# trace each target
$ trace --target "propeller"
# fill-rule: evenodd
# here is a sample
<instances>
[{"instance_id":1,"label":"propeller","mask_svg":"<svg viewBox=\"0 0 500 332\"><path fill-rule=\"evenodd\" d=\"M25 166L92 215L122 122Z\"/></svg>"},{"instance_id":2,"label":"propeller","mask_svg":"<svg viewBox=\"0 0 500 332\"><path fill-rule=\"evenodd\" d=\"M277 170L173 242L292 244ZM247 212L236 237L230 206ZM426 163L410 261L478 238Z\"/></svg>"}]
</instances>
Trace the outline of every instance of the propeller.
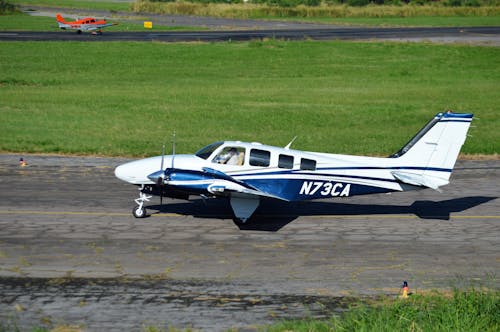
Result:
<instances>
[{"instance_id":1,"label":"propeller","mask_svg":"<svg viewBox=\"0 0 500 332\"><path fill-rule=\"evenodd\" d=\"M172 151L171 168L172 170L174 167L175 151L176 138L175 129L173 133L173 137L172 144L173 144Z\"/></svg>"},{"instance_id":2,"label":"propeller","mask_svg":"<svg viewBox=\"0 0 500 332\"><path fill-rule=\"evenodd\" d=\"M161 165L160 169L162 173L162 175L158 177L157 184L159 186L160 190L160 211L161 209L163 200L164 182L164 167L163 169L164 164L165 146L165 144L163 144L162 148L162 152Z\"/></svg>"},{"instance_id":3,"label":"propeller","mask_svg":"<svg viewBox=\"0 0 500 332\"><path fill-rule=\"evenodd\" d=\"M149 175L148 178L154 182L159 189L160 191L160 211L163 204L163 197L165 186L165 179L168 175L167 176L167 171L164 167L165 145L166 144L163 144L162 149L162 156L161 161L160 170ZM175 132L174 130L173 137L173 143L172 154L171 169L175 168L174 167L175 149Z\"/></svg>"}]
</instances>

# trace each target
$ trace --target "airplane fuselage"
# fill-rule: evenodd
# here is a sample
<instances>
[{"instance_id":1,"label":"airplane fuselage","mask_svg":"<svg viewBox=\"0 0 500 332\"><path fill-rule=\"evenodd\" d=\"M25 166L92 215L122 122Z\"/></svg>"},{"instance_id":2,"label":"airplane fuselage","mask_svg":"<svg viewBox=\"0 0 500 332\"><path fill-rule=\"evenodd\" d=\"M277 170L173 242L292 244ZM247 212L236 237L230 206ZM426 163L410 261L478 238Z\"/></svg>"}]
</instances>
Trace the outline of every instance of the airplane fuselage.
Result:
<instances>
[{"instance_id":1,"label":"airplane fuselage","mask_svg":"<svg viewBox=\"0 0 500 332\"><path fill-rule=\"evenodd\" d=\"M205 158L195 155L175 155L173 169L171 166L173 157L169 155L164 157L164 165L170 167L168 177L164 182L166 192L171 188L195 195L203 194L209 196L223 196L230 193L254 189L283 200L292 201L307 200L332 197L347 197L357 195L397 191L401 191L409 188L395 179L391 172L395 169L406 169L410 171L422 171L426 167L396 167L394 160L386 158L375 158L307 152L253 143L234 141L223 142ZM115 172L117 177L132 184L153 186L157 183L149 178L161 165L162 155L128 163L118 167ZM243 153L243 159L240 165L230 165L219 162L217 158L228 148L236 148ZM208 169L228 175L228 179ZM437 173L451 171L449 170L433 170Z\"/></svg>"},{"instance_id":2,"label":"airplane fuselage","mask_svg":"<svg viewBox=\"0 0 500 332\"><path fill-rule=\"evenodd\" d=\"M139 214L134 211L136 217L144 217L143 202L149 200L145 193L187 198L191 195L197 195L213 197L228 197L237 219L245 221L251 216L262 198L296 201L326 198L340 198L360 195L431 188L437 190L448 183L454 165L472 119L473 114L457 114L449 112L438 114L399 151L387 158L369 157L312 152L289 149L291 143L284 148L254 143L235 141L220 141L206 146L193 155L158 156L127 163L116 168L115 173L117 177L129 183L141 186L141 197L137 199Z\"/></svg>"}]
</instances>

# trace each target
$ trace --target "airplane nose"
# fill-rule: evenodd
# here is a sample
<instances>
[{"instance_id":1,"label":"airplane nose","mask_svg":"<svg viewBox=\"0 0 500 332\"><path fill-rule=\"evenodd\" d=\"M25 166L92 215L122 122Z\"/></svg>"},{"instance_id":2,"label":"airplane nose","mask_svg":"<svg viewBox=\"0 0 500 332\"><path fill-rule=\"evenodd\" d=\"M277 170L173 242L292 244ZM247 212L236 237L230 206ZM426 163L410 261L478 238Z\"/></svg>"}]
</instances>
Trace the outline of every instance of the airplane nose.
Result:
<instances>
[{"instance_id":1,"label":"airplane nose","mask_svg":"<svg viewBox=\"0 0 500 332\"><path fill-rule=\"evenodd\" d=\"M121 165L117 167L116 167L114 172L116 177L121 180L127 182L129 182L129 178L128 173L129 173L127 169L128 168L127 165Z\"/></svg>"},{"instance_id":2,"label":"airplane nose","mask_svg":"<svg viewBox=\"0 0 500 332\"><path fill-rule=\"evenodd\" d=\"M146 177L145 177L143 172L140 171L140 167L132 161L131 163L127 163L119 166L115 168L115 176L119 179L126 182L136 184L144 182L142 181L147 181Z\"/></svg>"}]
</instances>

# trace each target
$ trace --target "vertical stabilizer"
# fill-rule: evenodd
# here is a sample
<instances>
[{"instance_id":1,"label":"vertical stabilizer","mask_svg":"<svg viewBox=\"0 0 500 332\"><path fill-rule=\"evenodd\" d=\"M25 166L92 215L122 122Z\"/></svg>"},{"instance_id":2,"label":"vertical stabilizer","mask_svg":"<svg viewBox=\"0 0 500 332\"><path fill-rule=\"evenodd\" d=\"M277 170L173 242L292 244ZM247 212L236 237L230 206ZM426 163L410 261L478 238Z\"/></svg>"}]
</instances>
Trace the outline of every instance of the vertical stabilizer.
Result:
<instances>
[{"instance_id":1,"label":"vertical stabilizer","mask_svg":"<svg viewBox=\"0 0 500 332\"><path fill-rule=\"evenodd\" d=\"M57 22L61 23L65 23L65 22L63 18L60 14L57 14L56 17Z\"/></svg>"},{"instance_id":2,"label":"vertical stabilizer","mask_svg":"<svg viewBox=\"0 0 500 332\"><path fill-rule=\"evenodd\" d=\"M429 187L438 187L442 185L447 184L453 168L457 159L461 148L465 141L469 127L474 114L465 114L446 112L444 113L439 113L400 150L390 157L400 159L401 165L407 170L395 172L394 176L404 182L409 183L408 181L416 181L415 176L421 176L422 185ZM404 181L402 177L409 176L411 180ZM429 184L435 183L435 185L426 185Z\"/></svg>"}]
</instances>

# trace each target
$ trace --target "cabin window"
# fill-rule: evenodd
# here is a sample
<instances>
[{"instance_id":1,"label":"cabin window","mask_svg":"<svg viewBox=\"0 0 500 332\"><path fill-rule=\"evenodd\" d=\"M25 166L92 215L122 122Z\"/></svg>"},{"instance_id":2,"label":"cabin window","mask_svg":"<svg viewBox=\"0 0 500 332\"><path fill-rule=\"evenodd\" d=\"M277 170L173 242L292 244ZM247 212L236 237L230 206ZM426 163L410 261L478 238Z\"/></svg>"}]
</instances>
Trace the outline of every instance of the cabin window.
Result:
<instances>
[{"instance_id":1,"label":"cabin window","mask_svg":"<svg viewBox=\"0 0 500 332\"><path fill-rule=\"evenodd\" d=\"M303 158L301 159L300 168L302 170L316 170L316 162L315 160L305 159L307 158Z\"/></svg>"},{"instance_id":2,"label":"cabin window","mask_svg":"<svg viewBox=\"0 0 500 332\"><path fill-rule=\"evenodd\" d=\"M235 165L240 166L244 164L245 149L241 147L227 146L213 159L213 162L216 163L230 165Z\"/></svg>"},{"instance_id":3,"label":"cabin window","mask_svg":"<svg viewBox=\"0 0 500 332\"><path fill-rule=\"evenodd\" d=\"M250 165L253 166L268 167L270 164L270 152L268 151L257 149L251 149L250 154Z\"/></svg>"},{"instance_id":4,"label":"cabin window","mask_svg":"<svg viewBox=\"0 0 500 332\"><path fill-rule=\"evenodd\" d=\"M293 169L294 157L292 156L280 154L279 156L278 167L280 168Z\"/></svg>"},{"instance_id":5,"label":"cabin window","mask_svg":"<svg viewBox=\"0 0 500 332\"><path fill-rule=\"evenodd\" d=\"M204 147L198 151L196 153L197 158L198 157L206 160L217 148L223 144L223 142L216 142Z\"/></svg>"}]
</instances>

